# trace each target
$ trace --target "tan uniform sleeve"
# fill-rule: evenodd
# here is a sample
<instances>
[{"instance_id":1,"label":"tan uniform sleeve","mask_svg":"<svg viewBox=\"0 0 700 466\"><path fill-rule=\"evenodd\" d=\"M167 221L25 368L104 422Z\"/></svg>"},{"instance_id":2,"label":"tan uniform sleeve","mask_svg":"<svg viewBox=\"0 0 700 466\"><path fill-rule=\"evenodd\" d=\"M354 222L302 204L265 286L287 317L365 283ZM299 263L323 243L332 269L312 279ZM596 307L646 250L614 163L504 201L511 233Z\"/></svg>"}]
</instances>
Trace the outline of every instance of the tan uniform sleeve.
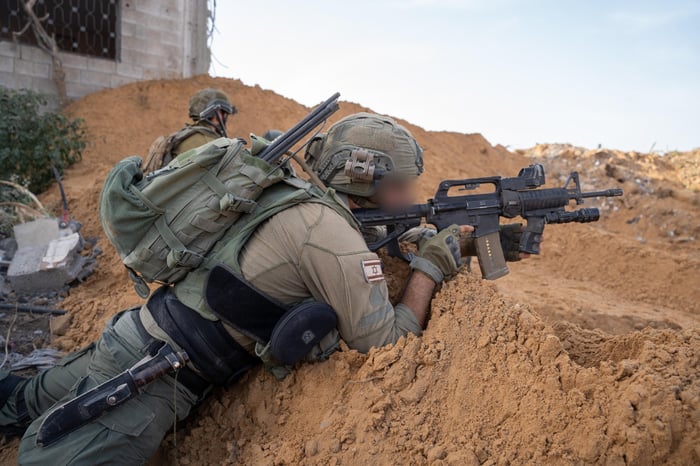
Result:
<instances>
[{"instance_id":1,"label":"tan uniform sleeve","mask_svg":"<svg viewBox=\"0 0 700 466\"><path fill-rule=\"evenodd\" d=\"M249 242L242 257L241 264L244 275L254 286L284 302L290 302L293 297L298 300L302 293L332 306L338 317L338 331L349 347L365 352L374 346L381 346L392 343L408 333L421 334L421 326L410 309L403 305L393 307L389 301L386 280L369 283L364 271L363 261L378 259L377 255L369 251L360 233L355 230L337 213L329 207L316 203L308 203L288 209L277 215L260 228ZM288 253L287 261L276 258L270 248ZM255 243L266 245L267 251L257 250L266 257L255 258L257 247ZM289 275L296 275L300 289L296 289Z\"/></svg>"}]
</instances>

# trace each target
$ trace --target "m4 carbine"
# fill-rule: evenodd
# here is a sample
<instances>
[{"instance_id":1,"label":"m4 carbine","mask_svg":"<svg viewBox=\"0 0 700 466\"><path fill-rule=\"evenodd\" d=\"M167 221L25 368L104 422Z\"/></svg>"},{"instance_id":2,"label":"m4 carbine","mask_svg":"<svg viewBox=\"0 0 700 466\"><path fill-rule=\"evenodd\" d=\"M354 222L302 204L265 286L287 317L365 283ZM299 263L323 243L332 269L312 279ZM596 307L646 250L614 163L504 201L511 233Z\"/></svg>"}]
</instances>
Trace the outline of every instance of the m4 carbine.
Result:
<instances>
[{"instance_id":1,"label":"m4 carbine","mask_svg":"<svg viewBox=\"0 0 700 466\"><path fill-rule=\"evenodd\" d=\"M388 235L384 238L369 245L372 251L388 245L389 255L404 257L399 248L398 237L411 228L418 226L423 222L434 225L439 231L453 224L474 226L473 234L477 255L483 278L491 280L507 275L508 271L499 236L499 218L522 217L527 223L522 234L519 248L521 253L538 254L545 224L576 222L585 223L600 220L600 211L596 208L583 208L571 211L565 210L572 200L578 205L583 203L585 198L622 196L623 191L618 188L592 192L583 192L580 185L579 174L572 171L563 187L537 189L545 183L544 167L539 163L522 169L516 178L503 178L499 176L456 180L445 180L441 182L434 197L424 204L417 204L399 212L376 209L354 209L353 213L363 227L386 226ZM474 191L483 185L493 185L494 192L459 195L449 195L449 191L454 188L463 191Z\"/></svg>"}]
</instances>

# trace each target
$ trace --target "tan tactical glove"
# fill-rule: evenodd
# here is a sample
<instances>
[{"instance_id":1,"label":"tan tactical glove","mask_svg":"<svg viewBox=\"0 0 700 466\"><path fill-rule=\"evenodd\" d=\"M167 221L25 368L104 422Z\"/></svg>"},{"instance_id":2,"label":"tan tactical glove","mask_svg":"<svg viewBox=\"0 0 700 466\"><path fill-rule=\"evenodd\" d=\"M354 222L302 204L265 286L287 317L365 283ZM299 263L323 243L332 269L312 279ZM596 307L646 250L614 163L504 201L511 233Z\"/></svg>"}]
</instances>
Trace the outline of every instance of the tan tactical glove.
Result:
<instances>
[{"instance_id":1,"label":"tan tactical glove","mask_svg":"<svg viewBox=\"0 0 700 466\"><path fill-rule=\"evenodd\" d=\"M521 223L500 225L500 239L501 245L505 259L510 262L521 260L519 248L520 244L520 240L523 231L523 227ZM463 235L460 241L460 248L463 257L476 256L476 250L473 236Z\"/></svg>"},{"instance_id":2,"label":"tan tactical glove","mask_svg":"<svg viewBox=\"0 0 700 466\"><path fill-rule=\"evenodd\" d=\"M405 242L414 243L420 249L424 243L426 241L436 235L437 231L433 228L425 227L422 226L409 229L398 237L398 242Z\"/></svg>"},{"instance_id":3,"label":"tan tactical glove","mask_svg":"<svg viewBox=\"0 0 700 466\"><path fill-rule=\"evenodd\" d=\"M457 225L452 225L423 242L417 254L410 263L412 269L421 271L430 277L438 284L444 280L448 280L456 275L461 265L460 240L460 227Z\"/></svg>"}]
</instances>

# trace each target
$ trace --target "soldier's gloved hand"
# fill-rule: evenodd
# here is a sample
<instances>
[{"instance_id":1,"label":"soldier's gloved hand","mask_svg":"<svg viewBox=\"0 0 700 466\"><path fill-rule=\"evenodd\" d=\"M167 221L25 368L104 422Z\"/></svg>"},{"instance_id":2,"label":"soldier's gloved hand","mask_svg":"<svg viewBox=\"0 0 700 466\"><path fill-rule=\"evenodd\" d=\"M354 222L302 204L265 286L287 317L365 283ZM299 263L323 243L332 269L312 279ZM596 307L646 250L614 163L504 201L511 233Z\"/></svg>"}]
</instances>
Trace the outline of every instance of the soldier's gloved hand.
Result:
<instances>
[{"instance_id":1,"label":"soldier's gloved hand","mask_svg":"<svg viewBox=\"0 0 700 466\"><path fill-rule=\"evenodd\" d=\"M519 250L521 237L523 232L523 225L519 223L500 225L500 239L502 248L506 261L520 261L522 257Z\"/></svg>"},{"instance_id":2,"label":"soldier's gloved hand","mask_svg":"<svg viewBox=\"0 0 700 466\"><path fill-rule=\"evenodd\" d=\"M430 277L438 284L444 280L448 280L456 275L461 265L460 239L461 231L459 225L453 225L441 231L431 238L426 240L420 248L418 253L410 263L412 269L421 271Z\"/></svg>"},{"instance_id":3,"label":"soldier's gloved hand","mask_svg":"<svg viewBox=\"0 0 700 466\"><path fill-rule=\"evenodd\" d=\"M399 236L398 239L399 242L408 242L416 244L418 246L419 250L426 241L436 235L438 233L435 229L427 227L415 227L408 230Z\"/></svg>"},{"instance_id":4,"label":"soldier's gloved hand","mask_svg":"<svg viewBox=\"0 0 700 466\"><path fill-rule=\"evenodd\" d=\"M523 227L521 223L500 225L500 239L502 248L506 261L520 261L523 257L519 250L521 237L523 232ZM477 255L473 236L463 235L460 241L460 247L463 257L473 256Z\"/></svg>"},{"instance_id":5,"label":"soldier's gloved hand","mask_svg":"<svg viewBox=\"0 0 700 466\"><path fill-rule=\"evenodd\" d=\"M375 243L384 239L387 235L387 228L384 226L371 226L363 227L361 226L360 230L363 237L365 241L368 245Z\"/></svg>"}]
</instances>

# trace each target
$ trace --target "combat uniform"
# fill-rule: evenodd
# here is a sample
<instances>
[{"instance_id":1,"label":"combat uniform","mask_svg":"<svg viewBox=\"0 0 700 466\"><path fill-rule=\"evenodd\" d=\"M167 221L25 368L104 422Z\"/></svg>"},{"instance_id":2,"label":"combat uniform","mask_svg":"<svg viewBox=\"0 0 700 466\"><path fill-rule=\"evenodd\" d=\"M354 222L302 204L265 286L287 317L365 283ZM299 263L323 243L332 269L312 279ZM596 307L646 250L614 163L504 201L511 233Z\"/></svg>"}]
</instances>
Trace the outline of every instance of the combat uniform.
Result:
<instances>
[{"instance_id":1,"label":"combat uniform","mask_svg":"<svg viewBox=\"0 0 700 466\"><path fill-rule=\"evenodd\" d=\"M207 125L200 122L192 125L188 125L180 131L185 131L189 129L193 130L189 136L172 149L173 158L186 151L203 145L221 137L220 135Z\"/></svg>"},{"instance_id":2,"label":"combat uniform","mask_svg":"<svg viewBox=\"0 0 700 466\"><path fill-rule=\"evenodd\" d=\"M212 253L216 260L241 273L258 290L285 304L295 303L310 298L330 304L338 315L338 332L350 347L365 352L371 347L385 345L408 333L421 333L421 327L411 310L400 304L394 308L389 302L387 288L380 269L365 266L378 263L378 257L369 251L349 211L328 193L322 197L298 196L305 190L285 186L267 190L258 203L264 206L286 193L296 201L278 203L260 225L260 215L250 215L220 241ZM94 464L95 458L128 463L145 463L154 453L176 416L182 420L208 391L212 377L221 385L222 378L202 370L197 363L197 354L191 354L194 363L187 380L174 381L185 372L161 378L146 386L144 393L48 447L35 447L35 432L45 416L41 416L30 425L20 445L20 464L68 464ZM30 417L42 414L56 401L62 403L129 368L147 354L149 346L157 339L167 341L178 350L192 343L171 336L176 332L163 330L163 307L176 306L169 316L182 315L183 309L192 319L217 320L203 300L203 278L208 270L203 266L173 287L159 289L140 310L130 310L119 314L110 321L95 348L86 350L66 364L75 370L51 369L20 387ZM246 352L223 362L229 355L221 355L224 377L239 365L252 365L254 342L227 325L216 322L228 334L219 338L231 337ZM11 419L17 396L17 392L0 412L5 419ZM59 385L67 390L53 389L49 394L44 387ZM192 327L184 338L196 336L196 329Z\"/></svg>"},{"instance_id":3,"label":"combat uniform","mask_svg":"<svg viewBox=\"0 0 700 466\"><path fill-rule=\"evenodd\" d=\"M89 348L41 375L18 385L0 411L0 424L18 423L23 417L34 418L20 444L20 464L93 464L97 461L143 464L152 456L175 419L183 419L213 386L231 384L250 368L262 360L273 369L275 361L265 347L242 326L238 326L210 301L212 294L231 298L224 306L245 316L261 314L259 308L237 304L240 295L229 296L225 292L231 281L215 282L212 277L217 269L226 269L265 296L290 312L311 300L331 306L336 324L309 354L309 358L323 359L334 349L338 335L351 347L365 353L372 347L388 344L409 333L421 334L421 324L410 308L402 304L392 307L378 257L368 249L357 222L348 208L347 197L342 198L332 189L324 192L291 175L263 191L253 212L241 216L207 254L205 261L173 286L158 288L143 306L117 314L107 325L95 348ZM373 173L416 177L422 170L421 149L407 131L388 118L359 113L332 126L323 142L311 144L322 149L319 162L322 179L334 179L345 195L367 197L374 195ZM145 386L141 394L48 446L36 447L37 430L53 403L59 406L129 368L154 350L154 345L168 345L189 355L190 363L176 373L158 379ZM428 261L427 270L419 269L438 282L458 268L460 251L445 250L447 238L454 242L452 229L427 242L450 262L445 272L423 256L413 260L418 268ZM333 150L333 141L338 142L338 151Z\"/></svg>"}]
</instances>

